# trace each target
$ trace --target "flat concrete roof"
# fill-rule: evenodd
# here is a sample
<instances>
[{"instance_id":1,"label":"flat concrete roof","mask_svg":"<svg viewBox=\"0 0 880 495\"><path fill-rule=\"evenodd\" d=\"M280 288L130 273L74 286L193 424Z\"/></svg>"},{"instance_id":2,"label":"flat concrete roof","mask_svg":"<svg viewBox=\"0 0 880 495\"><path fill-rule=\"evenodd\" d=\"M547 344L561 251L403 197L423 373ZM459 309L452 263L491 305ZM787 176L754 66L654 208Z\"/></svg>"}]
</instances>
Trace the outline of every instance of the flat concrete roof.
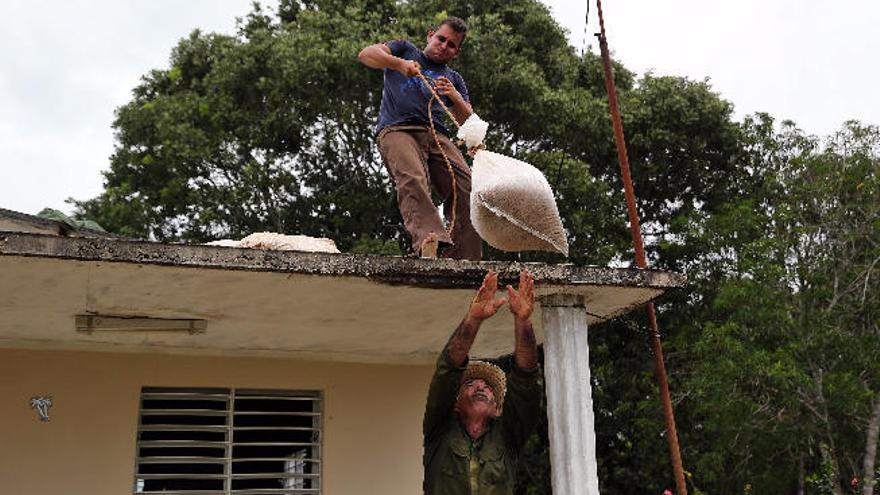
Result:
<instances>
[{"instance_id":1,"label":"flat concrete roof","mask_svg":"<svg viewBox=\"0 0 880 495\"><path fill-rule=\"evenodd\" d=\"M613 318L685 284L685 277L676 273L613 268L509 262L478 262L338 254L322 254L90 238L76 238L13 232L0 232L0 346L11 347L228 355L260 355L338 361L424 364L431 363L461 319L486 270L498 271L502 283L515 284L522 268L535 274L537 296L565 293L584 296L590 325ZM84 314L206 319L207 331L201 334L161 332L98 332L86 334L75 331L74 317ZM471 354L488 358L513 351L513 319L504 308L484 324ZM540 308L533 317L539 340L543 340Z\"/></svg>"}]
</instances>

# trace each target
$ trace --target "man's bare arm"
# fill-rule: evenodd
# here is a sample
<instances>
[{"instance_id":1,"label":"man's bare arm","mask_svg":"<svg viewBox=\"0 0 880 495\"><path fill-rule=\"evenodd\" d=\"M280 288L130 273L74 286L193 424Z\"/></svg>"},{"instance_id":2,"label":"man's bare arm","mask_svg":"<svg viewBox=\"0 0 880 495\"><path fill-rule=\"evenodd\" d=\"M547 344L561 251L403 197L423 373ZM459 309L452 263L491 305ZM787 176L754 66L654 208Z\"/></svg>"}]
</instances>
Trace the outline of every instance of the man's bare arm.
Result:
<instances>
[{"instance_id":1,"label":"man's bare arm","mask_svg":"<svg viewBox=\"0 0 880 495\"><path fill-rule=\"evenodd\" d=\"M457 366L462 366L467 358L471 347L475 339L482 321L492 316L507 301L503 298L496 301L494 297L497 290L497 274L491 271L486 275L480 288L472 301L467 314L464 319L452 335L446 347L447 355L452 363Z\"/></svg>"},{"instance_id":2,"label":"man's bare arm","mask_svg":"<svg viewBox=\"0 0 880 495\"><path fill-rule=\"evenodd\" d=\"M516 366L520 369L527 370L533 369L538 365L537 354L537 347L536 340L532 324L530 319L523 320L515 319L515 348L514 357Z\"/></svg>"},{"instance_id":3,"label":"man's bare arm","mask_svg":"<svg viewBox=\"0 0 880 495\"><path fill-rule=\"evenodd\" d=\"M415 61L402 59L393 55L389 47L384 44L380 43L365 47L358 55L359 60L365 65L371 68L378 69L390 69L395 70L407 77L411 77L420 73L420 65Z\"/></svg>"},{"instance_id":4,"label":"man's bare arm","mask_svg":"<svg viewBox=\"0 0 880 495\"><path fill-rule=\"evenodd\" d=\"M510 308L515 320L515 343L514 360L516 365L519 369L528 370L534 369L537 365L537 346L533 328L530 318L534 307L534 277L523 269L520 275L519 287L515 290L508 284L507 288L510 302Z\"/></svg>"},{"instance_id":5,"label":"man's bare arm","mask_svg":"<svg viewBox=\"0 0 880 495\"><path fill-rule=\"evenodd\" d=\"M446 347L448 359L456 366L462 366L467 358L470 349L478 332L481 322L472 320L466 317L459 325L450 338Z\"/></svg>"}]
</instances>

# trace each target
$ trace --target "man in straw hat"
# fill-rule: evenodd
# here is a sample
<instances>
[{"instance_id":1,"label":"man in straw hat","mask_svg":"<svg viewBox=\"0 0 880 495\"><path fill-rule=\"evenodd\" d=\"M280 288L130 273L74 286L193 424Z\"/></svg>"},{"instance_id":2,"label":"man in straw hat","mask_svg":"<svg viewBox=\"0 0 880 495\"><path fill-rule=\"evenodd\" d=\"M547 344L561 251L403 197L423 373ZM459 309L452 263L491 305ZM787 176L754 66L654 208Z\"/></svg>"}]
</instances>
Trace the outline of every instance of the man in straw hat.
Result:
<instances>
[{"instance_id":1,"label":"man in straw hat","mask_svg":"<svg viewBox=\"0 0 880 495\"><path fill-rule=\"evenodd\" d=\"M423 427L424 439L424 493L430 495L469 494L513 494L517 459L538 418L541 387L536 341L530 318L534 307L534 279L527 271L521 272L518 289L507 286L508 298L495 299L498 276L490 270L473 300L464 319L455 331L439 357L429 390ZM481 361L469 361L468 354L482 322L495 314L498 309L508 301L515 323L515 347L512 370L506 373L493 364Z\"/></svg>"},{"instance_id":2,"label":"man in straw hat","mask_svg":"<svg viewBox=\"0 0 880 495\"><path fill-rule=\"evenodd\" d=\"M444 111L420 77L420 73L436 85L436 91L460 125L473 113L466 84L461 75L447 65L459 56L468 28L462 18L448 17L427 32L426 46L422 50L409 41L399 39L367 46L358 55L360 61L369 68L384 69L384 86L378 121L375 129L379 150L386 166L395 183L399 209L412 243L412 252L422 257L437 258L439 246L445 248L439 253L443 258L481 260L482 241L470 222L470 196L471 180L470 169L461 153L451 140L444 122ZM454 220L449 234L432 200L431 190L432 186L443 200L445 218ZM428 111L429 101L431 105L430 118ZM431 121L437 137L431 130Z\"/></svg>"}]
</instances>

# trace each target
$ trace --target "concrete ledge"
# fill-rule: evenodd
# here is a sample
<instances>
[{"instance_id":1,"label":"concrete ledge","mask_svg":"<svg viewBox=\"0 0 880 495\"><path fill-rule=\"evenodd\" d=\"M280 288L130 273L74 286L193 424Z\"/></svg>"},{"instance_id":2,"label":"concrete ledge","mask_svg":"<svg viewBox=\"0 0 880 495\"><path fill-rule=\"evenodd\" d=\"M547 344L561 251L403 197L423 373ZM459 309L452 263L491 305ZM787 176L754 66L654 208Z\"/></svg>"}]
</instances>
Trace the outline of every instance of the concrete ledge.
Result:
<instances>
[{"instance_id":1,"label":"concrete ledge","mask_svg":"<svg viewBox=\"0 0 880 495\"><path fill-rule=\"evenodd\" d=\"M198 245L168 244L140 241L88 238L72 238L22 233L0 232L0 255L39 257L85 261L120 262L153 265L307 274L313 275L362 277L377 282L426 288L475 288L479 286L487 270L497 271L501 283L515 284L522 269L527 268L541 286L621 286L666 289L679 288L685 286L686 278L681 274L646 270L534 263L448 260L432 260L404 257L369 256L362 255L309 253L232 248Z\"/></svg>"}]
</instances>

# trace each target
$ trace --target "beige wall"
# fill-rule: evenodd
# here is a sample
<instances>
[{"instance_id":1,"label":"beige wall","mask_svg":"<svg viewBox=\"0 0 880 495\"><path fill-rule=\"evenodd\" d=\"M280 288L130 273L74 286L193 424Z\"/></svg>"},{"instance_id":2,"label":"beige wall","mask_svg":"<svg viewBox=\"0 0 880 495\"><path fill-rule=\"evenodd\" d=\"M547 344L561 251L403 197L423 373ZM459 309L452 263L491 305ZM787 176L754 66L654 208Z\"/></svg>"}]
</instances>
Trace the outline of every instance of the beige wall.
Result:
<instances>
[{"instance_id":1,"label":"beige wall","mask_svg":"<svg viewBox=\"0 0 880 495\"><path fill-rule=\"evenodd\" d=\"M17 350L0 349L0 492L19 495L48 494L118 495L132 492L139 390L144 386L227 387L320 390L324 397L323 494L361 494L418 493L421 489L421 415L431 368L424 366L394 366L347 364L266 359ZM28 401L35 395L51 395L54 401L48 423L40 422Z\"/></svg>"}]
</instances>

